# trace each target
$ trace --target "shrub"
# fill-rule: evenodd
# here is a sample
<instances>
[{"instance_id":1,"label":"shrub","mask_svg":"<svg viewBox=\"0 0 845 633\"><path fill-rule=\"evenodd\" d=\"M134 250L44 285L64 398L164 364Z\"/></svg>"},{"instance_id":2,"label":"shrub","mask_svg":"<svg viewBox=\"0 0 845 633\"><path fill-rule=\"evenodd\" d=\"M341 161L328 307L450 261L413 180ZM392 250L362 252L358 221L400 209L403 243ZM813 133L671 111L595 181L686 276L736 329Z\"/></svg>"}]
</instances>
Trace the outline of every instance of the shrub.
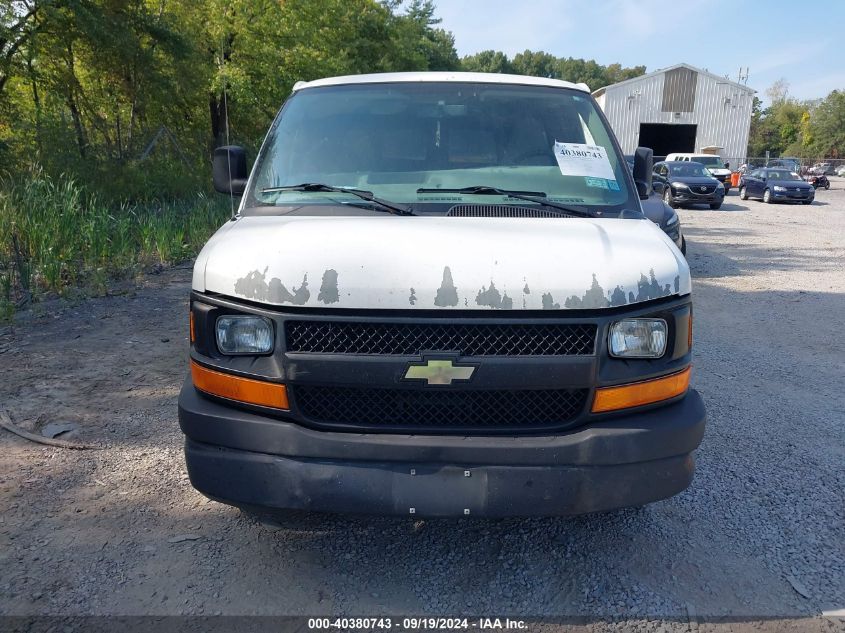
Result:
<instances>
[{"instance_id":1,"label":"shrub","mask_svg":"<svg viewBox=\"0 0 845 633\"><path fill-rule=\"evenodd\" d=\"M109 281L134 274L142 267L154 264L170 265L193 257L212 233L224 222L229 212L227 202L199 194L176 200L153 200L142 202L106 203L90 194L71 177L51 178L37 167L22 175L0 179L0 318L9 318L17 308L46 294L64 294L73 288L92 293L106 293Z\"/></svg>"}]
</instances>

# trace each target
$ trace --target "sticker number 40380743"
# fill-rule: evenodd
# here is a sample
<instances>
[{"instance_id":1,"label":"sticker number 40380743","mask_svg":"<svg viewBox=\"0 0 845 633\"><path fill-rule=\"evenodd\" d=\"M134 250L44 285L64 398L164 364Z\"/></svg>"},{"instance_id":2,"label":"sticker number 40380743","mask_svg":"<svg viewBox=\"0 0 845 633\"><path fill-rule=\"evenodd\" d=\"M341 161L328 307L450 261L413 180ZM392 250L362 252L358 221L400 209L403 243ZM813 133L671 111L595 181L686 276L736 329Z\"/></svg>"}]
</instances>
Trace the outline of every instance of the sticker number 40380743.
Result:
<instances>
[{"instance_id":1,"label":"sticker number 40380743","mask_svg":"<svg viewBox=\"0 0 845 633\"><path fill-rule=\"evenodd\" d=\"M616 179L605 148L600 146L576 143L566 143L554 142L554 153L562 175L569 176L577 176L598 178L615 181Z\"/></svg>"}]
</instances>

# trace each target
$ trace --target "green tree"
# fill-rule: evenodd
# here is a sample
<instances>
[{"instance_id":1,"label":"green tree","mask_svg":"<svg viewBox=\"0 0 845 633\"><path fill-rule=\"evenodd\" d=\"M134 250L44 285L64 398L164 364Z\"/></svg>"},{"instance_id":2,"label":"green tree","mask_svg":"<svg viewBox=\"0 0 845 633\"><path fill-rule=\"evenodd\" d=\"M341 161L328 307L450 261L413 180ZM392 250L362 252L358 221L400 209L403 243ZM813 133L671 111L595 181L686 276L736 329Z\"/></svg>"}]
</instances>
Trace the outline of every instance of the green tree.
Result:
<instances>
[{"instance_id":1,"label":"green tree","mask_svg":"<svg viewBox=\"0 0 845 633\"><path fill-rule=\"evenodd\" d=\"M512 66L517 74L560 79L558 60L554 55L541 51L536 51L525 50L524 52L516 54L512 61Z\"/></svg>"},{"instance_id":2,"label":"green tree","mask_svg":"<svg viewBox=\"0 0 845 633\"><path fill-rule=\"evenodd\" d=\"M455 48L453 35L439 27L441 20L435 16L435 6L431 0L413 0L404 13L400 13L402 6L401 0L392 0L385 5L389 11L388 25L391 41L390 59L383 64L383 69L399 71L422 70L441 71L456 70L461 66Z\"/></svg>"},{"instance_id":3,"label":"green tree","mask_svg":"<svg viewBox=\"0 0 845 633\"><path fill-rule=\"evenodd\" d=\"M96 189L118 196L177 194L198 189L207 181L210 148L230 140L255 149L295 82L333 75L402 70L450 70L460 67L452 35L440 27L431 0L377 2L373 0L193 0L186 2L143 0L8 0L0 5L0 160L13 170L22 170L30 161L41 163L48 175L71 174Z\"/></svg>"},{"instance_id":4,"label":"green tree","mask_svg":"<svg viewBox=\"0 0 845 633\"><path fill-rule=\"evenodd\" d=\"M801 156L806 154L807 146L806 140L812 127L811 104L790 97L788 84L783 80L778 80L765 92L771 103L763 110L761 101L755 97L752 108L752 115L749 139L748 156L759 158L764 156L767 151L773 156L797 155Z\"/></svg>"},{"instance_id":5,"label":"green tree","mask_svg":"<svg viewBox=\"0 0 845 633\"><path fill-rule=\"evenodd\" d=\"M845 91L834 90L813 109L810 119L809 126L811 137L810 147L817 157L845 158Z\"/></svg>"},{"instance_id":6,"label":"green tree","mask_svg":"<svg viewBox=\"0 0 845 633\"><path fill-rule=\"evenodd\" d=\"M38 6L34 0L11 0L0 5L0 96L11 75L22 70L22 60L27 46L38 29L37 20Z\"/></svg>"},{"instance_id":7,"label":"green tree","mask_svg":"<svg viewBox=\"0 0 845 633\"><path fill-rule=\"evenodd\" d=\"M497 73L515 73L514 69L508 57L502 51L486 50L473 55L463 57L460 62L462 70L470 72Z\"/></svg>"},{"instance_id":8,"label":"green tree","mask_svg":"<svg viewBox=\"0 0 845 633\"><path fill-rule=\"evenodd\" d=\"M604 66L594 61L569 57L559 58L547 52L527 50L514 56L512 61L501 51L488 50L462 58L461 69L469 71L510 73L559 79L579 83L586 83L592 90L645 74L645 66L626 68L617 63Z\"/></svg>"}]
</instances>

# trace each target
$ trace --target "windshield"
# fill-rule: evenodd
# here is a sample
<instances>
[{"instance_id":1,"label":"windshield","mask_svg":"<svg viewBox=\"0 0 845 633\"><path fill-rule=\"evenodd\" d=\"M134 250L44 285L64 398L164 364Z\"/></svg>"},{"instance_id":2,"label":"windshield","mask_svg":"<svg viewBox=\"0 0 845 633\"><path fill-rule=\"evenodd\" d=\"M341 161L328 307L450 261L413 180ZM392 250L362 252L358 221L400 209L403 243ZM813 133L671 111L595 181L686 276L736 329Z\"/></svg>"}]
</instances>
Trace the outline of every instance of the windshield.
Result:
<instances>
[{"instance_id":1,"label":"windshield","mask_svg":"<svg viewBox=\"0 0 845 633\"><path fill-rule=\"evenodd\" d=\"M800 180L800 177L795 173L790 171L782 170L769 170L768 174L768 178L774 180Z\"/></svg>"},{"instance_id":2,"label":"windshield","mask_svg":"<svg viewBox=\"0 0 845 633\"><path fill-rule=\"evenodd\" d=\"M671 175L677 177L711 177L711 174L707 171L703 165L695 162L678 162L680 163L670 164L669 167Z\"/></svg>"},{"instance_id":3,"label":"windshield","mask_svg":"<svg viewBox=\"0 0 845 633\"><path fill-rule=\"evenodd\" d=\"M707 167L721 169L725 167L720 157L715 155L713 156L697 156L692 159L696 162L704 165Z\"/></svg>"},{"instance_id":4,"label":"windshield","mask_svg":"<svg viewBox=\"0 0 845 633\"><path fill-rule=\"evenodd\" d=\"M270 132L256 164L244 207L361 202L344 193L312 191L270 191L274 188L310 182L368 191L383 199L412 205L415 211L426 210L426 205L461 202L527 204L504 196L466 192L429 192L433 189L452 190L481 185L547 197L553 201L606 210L639 209L637 196L631 191L624 161L616 152L608 130L589 95L573 89L448 82L349 85L303 89L288 100Z\"/></svg>"}]
</instances>

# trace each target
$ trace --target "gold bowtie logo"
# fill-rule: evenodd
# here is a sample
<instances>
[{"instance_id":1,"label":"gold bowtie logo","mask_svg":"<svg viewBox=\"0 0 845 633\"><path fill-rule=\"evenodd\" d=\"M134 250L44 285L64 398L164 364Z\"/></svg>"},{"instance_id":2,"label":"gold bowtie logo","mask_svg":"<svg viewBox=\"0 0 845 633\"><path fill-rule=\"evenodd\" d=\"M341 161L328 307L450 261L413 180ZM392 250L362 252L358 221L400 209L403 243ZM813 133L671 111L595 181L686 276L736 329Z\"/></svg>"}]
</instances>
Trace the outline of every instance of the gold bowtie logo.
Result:
<instances>
[{"instance_id":1,"label":"gold bowtie logo","mask_svg":"<svg viewBox=\"0 0 845 633\"><path fill-rule=\"evenodd\" d=\"M464 381L469 380L475 370L475 366L455 366L452 360L429 360L424 363L410 365L406 371L403 379L414 380L425 380L428 385L449 385L456 380Z\"/></svg>"}]
</instances>

